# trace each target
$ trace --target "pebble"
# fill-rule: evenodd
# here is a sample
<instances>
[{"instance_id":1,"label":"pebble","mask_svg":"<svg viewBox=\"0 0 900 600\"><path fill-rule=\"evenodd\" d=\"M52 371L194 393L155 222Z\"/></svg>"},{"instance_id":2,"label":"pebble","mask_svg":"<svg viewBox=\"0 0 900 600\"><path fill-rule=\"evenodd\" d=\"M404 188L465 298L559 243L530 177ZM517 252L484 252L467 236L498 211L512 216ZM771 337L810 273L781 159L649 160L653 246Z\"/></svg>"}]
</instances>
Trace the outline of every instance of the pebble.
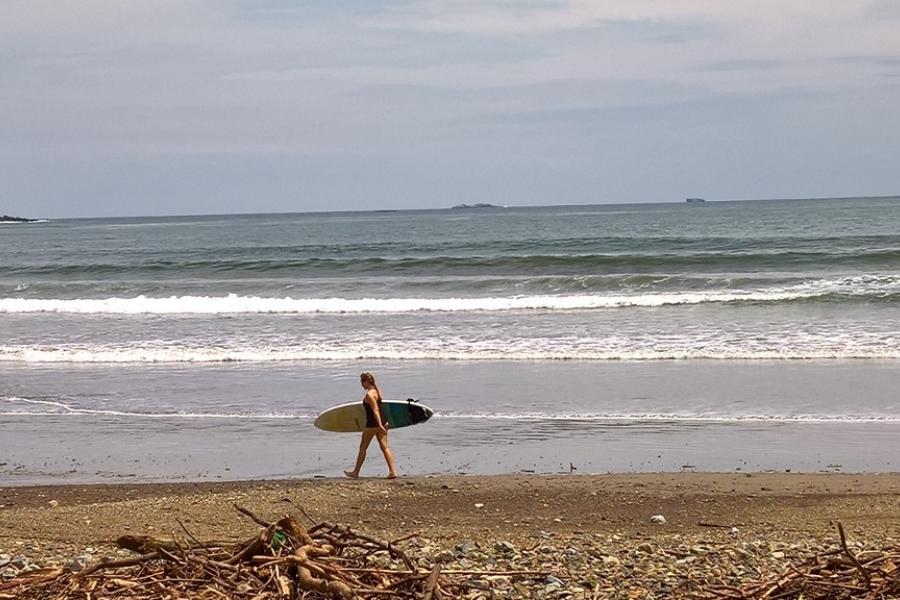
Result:
<instances>
[{"instance_id":1,"label":"pebble","mask_svg":"<svg viewBox=\"0 0 900 600\"><path fill-rule=\"evenodd\" d=\"M82 570L87 566L87 562L80 557L75 557L69 559L64 563L66 568L74 572L77 572Z\"/></svg>"},{"instance_id":2,"label":"pebble","mask_svg":"<svg viewBox=\"0 0 900 600\"><path fill-rule=\"evenodd\" d=\"M560 589L565 586L565 582L558 578L552 575L548 575L545 579L546 586L545 587L545 591L552 592Z\"/></svg>"},{"instance_id":3,"label":"pebble","mask_svg":"<svg viewBox=\"0 0 900 600\"><path fill-rule=\"evenodd\" d=\"M665 517L662 515L654 515L650 517L650 522L654 524L664 524L667 522Z\"/></svg>"},{"instance_id":4,"label":"pebble","mask_svg":"<svg viewBox=\"0 0 900 600\"><path fill-rule=\"evenodd\" d=\"M484 579L495 589L505 589L509 587L511 582L511 577L503 575L490 575Z\"/></svg>"},{"instance_id":5,"label":"pebble","mask_svg":"<svg viewBox=\"0 0 900 600\"><path fill-rule=\"evenodd\" d=\"M376 568L387 568L390 566L391 558L387 551L378 551L371 554L366 557L366 563L370 566Z\"/></svg>"},{"instance_id":6,"label":"pebble","mask_svg":"<svg viewBox=\"0 0 900 600\"><path fill-rule=\"evenodd\" d=\"M467 556L475 549L475 544L468 540L457 544L454 546L452 552L455 558L463 558Z\"/></svg>"}]
</instances>

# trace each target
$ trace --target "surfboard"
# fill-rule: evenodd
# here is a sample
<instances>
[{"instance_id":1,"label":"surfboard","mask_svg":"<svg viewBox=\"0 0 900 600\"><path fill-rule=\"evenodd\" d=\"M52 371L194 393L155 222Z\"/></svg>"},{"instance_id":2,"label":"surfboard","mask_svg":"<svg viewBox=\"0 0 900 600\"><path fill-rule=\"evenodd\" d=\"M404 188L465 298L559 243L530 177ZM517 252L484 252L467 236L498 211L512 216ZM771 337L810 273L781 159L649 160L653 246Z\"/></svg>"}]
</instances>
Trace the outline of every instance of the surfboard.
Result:
<instances>
[{"instance_id":1,"label":"surfboard","mask_svg":"<svg viewBox=\"0 0 900 600\"><path fill-rule=\"evenodd\" d=\"M359 432L364 429L366 422L365 410L361 400L333 407L319 414L314 423L317 428L327 431L340 432ZM405 401L382 401L382 415L389 424L388 430L414 425L425 422L434 415L432 409L413 400L409 399Z\"/></svg>"}]
</instances>

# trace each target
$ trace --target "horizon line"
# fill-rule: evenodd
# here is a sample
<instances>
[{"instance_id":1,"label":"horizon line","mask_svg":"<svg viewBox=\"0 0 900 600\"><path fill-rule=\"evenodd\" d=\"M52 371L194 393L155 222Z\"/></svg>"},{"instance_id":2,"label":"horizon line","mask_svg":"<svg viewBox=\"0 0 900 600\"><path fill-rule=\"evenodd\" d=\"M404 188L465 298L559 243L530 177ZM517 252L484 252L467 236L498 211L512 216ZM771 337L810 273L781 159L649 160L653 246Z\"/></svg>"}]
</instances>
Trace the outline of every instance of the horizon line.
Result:
<instances>
[{"instance_id":1,"label":"horizon line","mask_svg":"<svg viewBox=\"0 0 900 600\"><path fill-rule=\"evenodd\" d=\"M841 200L871 200L900 198L900 194L882 195L802 197L745 198L714 199L692 196L680 200L641 202L607 202L546 204L498 205L483 207L472 206L464 208L456 206L409 208L385 208L282 211L214 213L192 213L90 216L68 217L17 217L30 219L34 221L53 221L107 219L174 218L191 217L195 218L210 217L282 215L361 213L392 213L460 210L471 211L541 208L583 207L594 206L645 206L674 204L679 205L688 204L687 199L698 198L707 204L757 202L816 201ZM7 215L0 211L0 215L13 217L13 215Z\"/></svg>"}]
</instances>

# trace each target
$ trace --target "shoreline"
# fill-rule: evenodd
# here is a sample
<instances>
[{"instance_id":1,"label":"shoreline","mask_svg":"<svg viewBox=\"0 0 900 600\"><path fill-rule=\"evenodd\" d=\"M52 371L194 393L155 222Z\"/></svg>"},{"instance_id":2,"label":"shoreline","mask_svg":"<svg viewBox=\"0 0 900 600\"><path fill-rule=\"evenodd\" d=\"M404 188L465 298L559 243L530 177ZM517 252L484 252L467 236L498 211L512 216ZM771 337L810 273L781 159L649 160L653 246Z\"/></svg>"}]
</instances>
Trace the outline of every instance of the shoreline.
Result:
<instances>
[{"instance_id":1,"label":"shoreline","mask_svg":"<svg viewBox=\"0 0 900 600\"><path fill-rule=\"evenodd\" d=\"M736 482L755 477L761 478L805 480L803 485L822 485L821 491L836 493L834 486L826 483L849 478L864 479L863 483L870 492L877 493L892 490L895 483L900 494L900 470L845 470L839 465L832 465L813 471L786 469L782 471L771 469L758 470L704 471L687 465L681 469L669 471L631 471L581 472L577 470L537 471L526 469L512 472L486 473L462 471L407 474L403 473L396 479L398 486L404 482L422 483L434 480L504 481L516 479L607 480L620 484L628 480L650 479L659 482L677 478L700 479L713 486L709 492L721 491L727 481ZM139 491L141 497L152 496L160 490L172 490L176 493L190 489L212 492L220 488L240 488L269 485L301 486L307 484L332 485L357 482L362 483L391 482L380 475L364 475L355 480L341 475L339 469L334 476L320 474L277 477L253 477L225 479L196 478L152 478L142 479L123 475L115 479L29 483L15 483L11 477L0 481L0 500L9 493L24 491L25 498L33 496L30 492L48 493L54 491L78 490L78 494L92 494L107 490L109 499L117 497L115 490L126 488ZM371 470L384 469L377 455ZM7 507L0 501L0 510Z\"/></svg>"},{"instance_id":2,"label":"shoreline","mask_svg":"<svg viewBox=\"0 0 900 600\"><path fill-rule=\"evenodd\" d=\"M509 363L487 362L392 363L388 361L367 364L390 397L417 397L438 414L425 424L396 430L390 437L400 473L412 474L472 472L482 474L569 472L570 464L580 473L661 473L692 469L702 472L822 471L877 472L900 470L900 421L849 421L854 416L895 418L892 393L900 386L900 372L889 362L743 363L690 362L642 363ZM0 365L0 378L13 382L21 399L3 403L4 438L0 445L0 485L109 483L248 480L339 475L357 455L359 435L327 433L313 427L312 418L324 409L355 399L359 361L333 363L240 365L60 365L18 368ZM380 474L381 460L373 446L372 470L363 472ZM752 420L753 415L770 415L772 420Z\"/></svg>"},{"instance_id":3,"label":"shoreline","mask_svg":"<svg viewBox=\"0 0 900 600\"><path fill-rule=\"evenodd\" d=\"M284 476L210 477L137 477L133 474L108 476L103 478L81 480L64 479L66 474L58 475L59 481L34 478L32 473L21 474L21 482L16 481L16 474L0 480L0 511L4 508L2 499L7 492L26 491L25 497L30 497L29 491L40 490L42 494L57 492L65 494L67 489L79 489L83 493L95 493L90 491L109 490L109 497L115 497L114 490L125 487L142 490L142 494L152 495L158 490L200 489L210 491L224 487L233 488L267 484L301 485L305 483L336 484L352 480L341 474L343 469L336 468L334 475L328 475L317 472ZM835 463L809 471L787 468L783 470L765 469L704 470L686 464L681 469L650 471L635 470L598 472L582 471L570 463L570 469L547 471L527 469L505 472L452 471L408 474L401 472L398 481L422 481L461 478L471 480L481 478L500 481L507 478L587 478L617 480L628 478L702 477L714 483L728 477L807 477L812 478L838 476L878 479L882 477L900 477L900 470L848 470ZM357 478L359 482L375 482L385 480L384 476L367 474ZM370 473L382 469L382 464L367 469Z\"/></svg>"}]
</instances>

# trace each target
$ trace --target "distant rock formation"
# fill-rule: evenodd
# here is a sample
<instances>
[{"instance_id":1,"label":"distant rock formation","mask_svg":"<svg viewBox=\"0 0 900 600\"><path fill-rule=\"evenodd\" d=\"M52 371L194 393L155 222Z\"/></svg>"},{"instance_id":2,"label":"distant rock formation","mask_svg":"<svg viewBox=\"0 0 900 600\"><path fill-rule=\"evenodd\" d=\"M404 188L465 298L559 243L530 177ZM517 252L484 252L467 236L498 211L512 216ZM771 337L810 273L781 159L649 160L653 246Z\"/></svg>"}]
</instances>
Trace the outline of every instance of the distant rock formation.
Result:
<instances>
[{"instance_id":1,"label":"distant rock formation","mask_svg":"<svg viewBox=\"0 0 900 600\"><path fill-rule=\"evenodd\" d=\"M474 204L459 204L450 208L455 209L462 209L485 208L504 208L504 207L487 203L476 203Z\"/></svg>"},{"instance_id":2,"label":"distant rock formation","mask_svg":"<svg viewBox=\"0 0 900 600\"><path fill-rule=\"evenodd\" d=\"M37 222L37 219L31 219L27 218L15 217L7 215L0 215L0 223L28 223Z\"/></svg>"},{"instance_id":3,"label":"distant rock formation","mask_svg":"<svg viewBox=\"0 0 900 600\"><path fill-rule=\"evenodd\" d=\"M701 203L706 202L706 200L702 198L687 198L684 200L688 203Z\"/></svg>"}]
</instances>

